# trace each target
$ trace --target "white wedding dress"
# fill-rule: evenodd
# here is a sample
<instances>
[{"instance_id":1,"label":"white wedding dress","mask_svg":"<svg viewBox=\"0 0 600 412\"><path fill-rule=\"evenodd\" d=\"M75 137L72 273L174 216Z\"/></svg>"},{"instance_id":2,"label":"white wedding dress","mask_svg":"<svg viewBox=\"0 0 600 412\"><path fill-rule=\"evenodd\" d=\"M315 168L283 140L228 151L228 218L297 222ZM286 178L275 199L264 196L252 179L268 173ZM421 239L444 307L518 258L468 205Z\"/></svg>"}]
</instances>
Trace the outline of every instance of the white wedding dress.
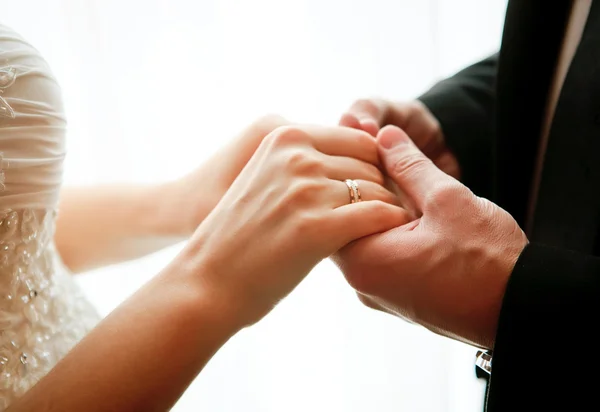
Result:
<instances>
[{"instance_id":1,"label":"white wedding dress","mask_svg":"<svg viewBox=\"0 0 600 412\"><path fill-rule=\"evenodd\" d=\"M82 294L62 263L53 242L55 223L65 149L65 132L66 124L61 101L60 89L47 64L35 49L7 27L0 25L0 412L16 398L22 395L46 374L97 322L99 316Z\"/></svg>"}]
</instances>

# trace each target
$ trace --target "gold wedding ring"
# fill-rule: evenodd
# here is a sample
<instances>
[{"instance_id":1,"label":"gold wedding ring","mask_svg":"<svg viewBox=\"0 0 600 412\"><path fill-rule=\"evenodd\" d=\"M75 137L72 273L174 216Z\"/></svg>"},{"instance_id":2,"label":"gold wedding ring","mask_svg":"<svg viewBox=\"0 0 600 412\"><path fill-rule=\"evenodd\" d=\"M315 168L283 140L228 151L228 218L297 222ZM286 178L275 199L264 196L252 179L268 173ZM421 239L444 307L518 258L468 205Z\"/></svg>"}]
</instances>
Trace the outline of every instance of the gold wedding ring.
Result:
<instances>
[{"instance_id":1,"label":"gold wedding ring","mask_svg":"<svg viewBox=\"0 0 600 412\"><path fill-rule=\"evenodd\" d=\"M349 192L350 202L351 204L356 203L362 201L362 200L358 184L355 180L349 179L347 179L343 182L347 185Z\"/></svg>"}]
</instances>

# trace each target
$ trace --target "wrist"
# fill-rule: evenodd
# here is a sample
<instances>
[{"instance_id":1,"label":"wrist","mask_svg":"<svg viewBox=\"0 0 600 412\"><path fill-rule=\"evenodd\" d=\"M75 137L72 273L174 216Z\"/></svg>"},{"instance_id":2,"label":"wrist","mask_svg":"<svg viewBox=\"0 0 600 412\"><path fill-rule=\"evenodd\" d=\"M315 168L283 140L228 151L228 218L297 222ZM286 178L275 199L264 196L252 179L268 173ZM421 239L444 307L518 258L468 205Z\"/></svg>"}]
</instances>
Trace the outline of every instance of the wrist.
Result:
<instances>
[{"instance_id":1,"label":"wrist","mask_svg":"<svg viewBox=\"0 0 600 412\"><path fill-rule=\"evenodd\" d=\"M496 247L493 255L496 262L494 271L495 275L489 278L488 285L488 289L491 294L489 301L491 305L490 315L485 324L488 325L487 331L484 335L484 340L481 347L490 350L494 349L500 315L508 283L518 260L528 242L524 233L516 229L515 238L508 242L502 243Z\"/></svg>"},{"instance_id":2,"label":"wrist","mask_svg":"<svg viewBox=\"0 0 600 412\"><path fill-rule=\"evenodd\" d=\"M233 334L252 324L262 316L254 315L260 311L249 296L245 288L241 288L232 273L225 273L232 268L219 262L215 261L214 254L208 252L209 247L201 236L195 234L171 264L172 277L189 286L192 295L198 297L198 303L206 313L210 313L212 318Z\"/></svg>"},{"instance_id":3,"label":"wrist","mask_svg":"<svg viewBox=\"0 0 600 412\"><path fill-rule=\"evenodd\" d=\"M190 258L184 250L163 272L160 276L165 283L162 287L178 289L178 307L179 317L190 319L190 326L201 325L202 332L207 334L207 338L224 342L246 326L239 315L243 312L234 306L235 301L227 297L208 280L215 277L216 273L210 273L202 259Z\"/></svg>"}]
</instances>

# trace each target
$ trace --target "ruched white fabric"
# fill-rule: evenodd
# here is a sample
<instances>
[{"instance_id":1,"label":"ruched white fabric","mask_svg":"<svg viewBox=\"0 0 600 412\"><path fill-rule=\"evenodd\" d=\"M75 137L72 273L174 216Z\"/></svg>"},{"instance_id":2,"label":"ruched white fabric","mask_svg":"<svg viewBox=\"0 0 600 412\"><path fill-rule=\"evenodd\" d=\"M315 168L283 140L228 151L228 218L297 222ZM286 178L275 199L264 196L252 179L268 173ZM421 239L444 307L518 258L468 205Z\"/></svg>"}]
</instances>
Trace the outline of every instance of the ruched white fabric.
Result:
<instances>
[{"instance_id":1,"label":"ruched white fabric","mask_svg":"<svg viewBox=\"0 0 600 412\"><path fill-rule=\"evenodd\" d=\"M82 294L58 256L53 240L65 149L65 135L66 125L60 89L47 64L36 50L23 39L7 27L0 25L0 411L4 410L15 398L21 396L49 371L97 322L99 316Z\"/></svg>"}]
</instances>

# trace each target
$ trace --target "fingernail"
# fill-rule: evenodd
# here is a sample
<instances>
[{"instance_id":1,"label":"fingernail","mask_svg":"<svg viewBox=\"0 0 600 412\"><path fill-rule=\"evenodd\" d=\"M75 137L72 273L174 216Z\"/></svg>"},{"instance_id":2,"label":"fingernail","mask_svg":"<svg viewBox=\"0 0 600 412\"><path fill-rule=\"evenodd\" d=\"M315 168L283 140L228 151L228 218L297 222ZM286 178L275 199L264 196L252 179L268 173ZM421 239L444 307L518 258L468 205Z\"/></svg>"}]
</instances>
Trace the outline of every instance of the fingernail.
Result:
<instances>
[{"instance_id":1,"label":"fingernail","mask_svg":"<svg viewBox=\"0 0 600 412\"><path fill-rule=\"evenodd\" d=\"M406 144L410 141L407 135L399 129L394 127L390 127L383 130L379 138L379 142L380 146L386 149L391 149L401 144Z\"/></svg>"}]
</instances>

